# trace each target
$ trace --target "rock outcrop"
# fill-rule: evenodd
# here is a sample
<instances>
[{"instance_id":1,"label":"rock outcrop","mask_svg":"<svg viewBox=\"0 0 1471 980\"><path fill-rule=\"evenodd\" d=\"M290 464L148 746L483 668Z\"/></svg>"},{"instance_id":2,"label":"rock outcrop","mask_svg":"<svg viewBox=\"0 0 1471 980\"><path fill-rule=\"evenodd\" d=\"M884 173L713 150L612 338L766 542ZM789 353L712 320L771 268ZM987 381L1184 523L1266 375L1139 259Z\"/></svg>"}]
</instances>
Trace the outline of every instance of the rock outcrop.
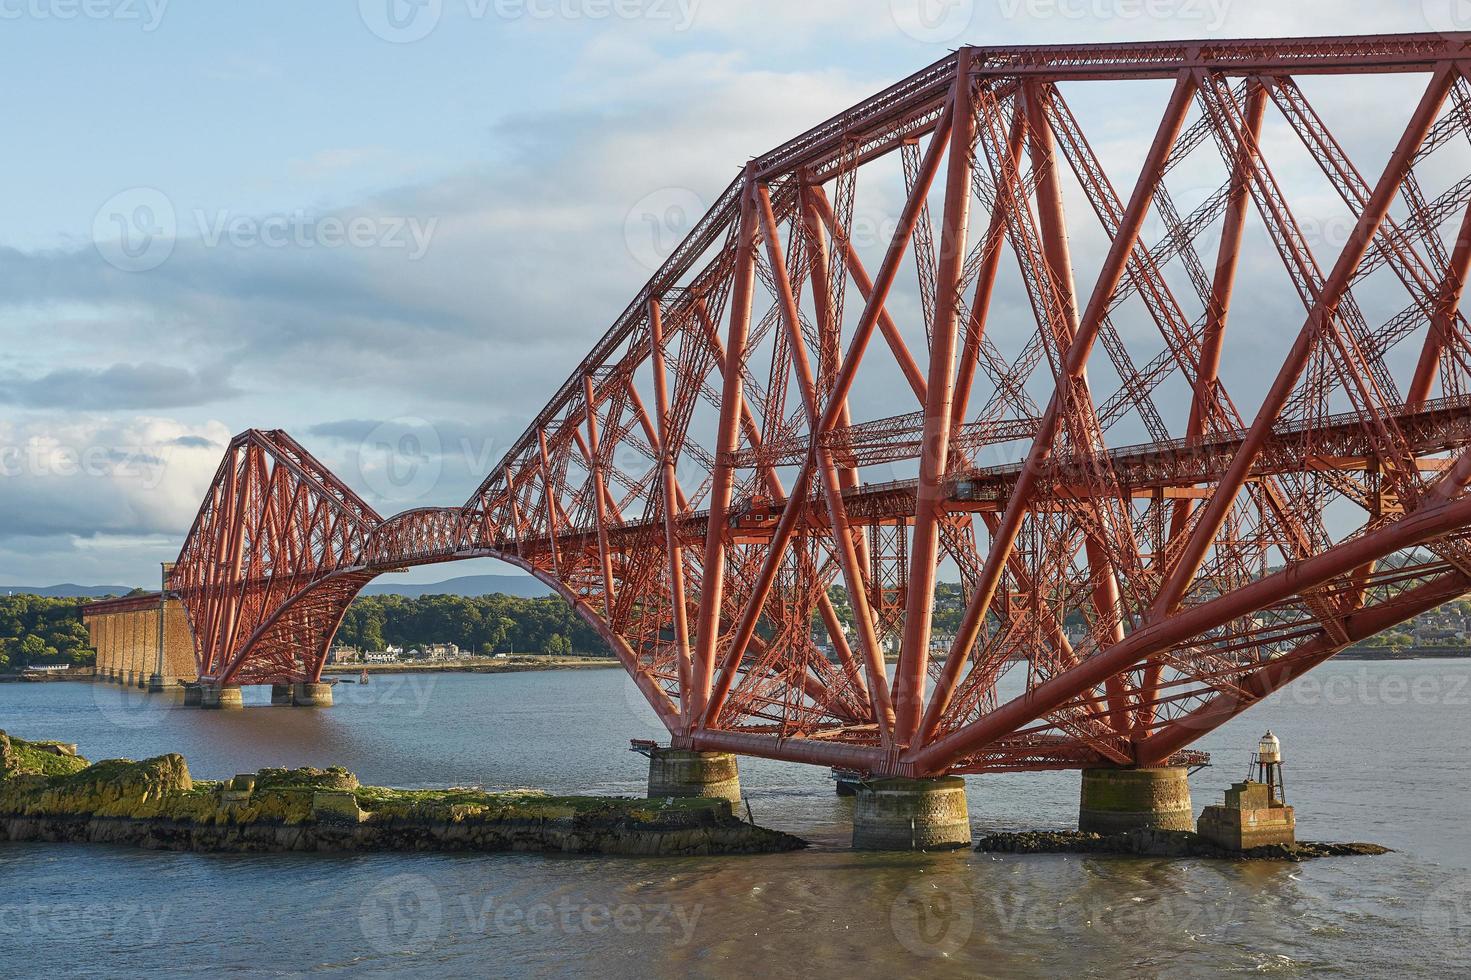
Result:
<instances>
[{"instance_id":1,"label":"rock outcrop","mask_svg":"<svg viewBox=\"0 0 1471 980\"><path fill-rule=\"evenodd\" d=\"M27 764L18 742L0 735L0 840L115 843L158 849L206 851L532 851L648 855L700 855L777 852L806 846L800 839L740 821L727 800L555 797L532 789L490 794L476 789L402 790L360 786L356 776L344 769L267 769L221 782L194 782L183 757L172 754L142 761L110 760L92 765L75 758L76 772L49 773Z\"/></svg>"},{"instance_id":2,"label":"rock outcrop","mask_svg":"<svg viewBox=\"0 0 1471 980\"><path fill-rule=\"evenodd\" d=\"M1075 831L1043 831L994 833L980 838L975 845L977 851L996 853L1025 854L1087 854L1162 857L1189 857L1244 860L1275 860L1300 861L1316 857L1375 855L1389 853L1389 848L1367 843L1336 843L1303 841L1292 844L1277 844L1237 851L1221 848L1193 832L1146 829L1108 835Z\"/></svg>"}]
</instances>

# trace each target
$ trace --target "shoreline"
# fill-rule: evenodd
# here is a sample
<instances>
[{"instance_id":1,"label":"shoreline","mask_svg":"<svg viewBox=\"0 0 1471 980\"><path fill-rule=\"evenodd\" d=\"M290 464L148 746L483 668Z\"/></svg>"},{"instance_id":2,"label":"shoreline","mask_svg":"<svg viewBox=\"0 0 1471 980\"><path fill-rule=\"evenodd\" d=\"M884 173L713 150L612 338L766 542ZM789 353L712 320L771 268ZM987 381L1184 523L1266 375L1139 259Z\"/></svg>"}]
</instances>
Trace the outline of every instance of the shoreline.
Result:
<instances>
[{"instance_id":1,"label":"shoreline","mask_svg":"<svg viewBox=\"0 0 1471 980\"><path fill-rule=\"evenodd\" d=\"M322 676L342 677L359 675L364 671L370 674L431 673L484 673L488 674L539 671L580 670L621 668L621 662L614 658L541 658L528 656L508 658L504 661L482 661L438 663L434 662L407 662L380 664L334 664L323 668Z\"/></svg>"},{"instance_id":2,"label":"shoreline","mask_svg":"<svg viewBox=\"0 0 1471 980\"><path fill-rule=\"evenodd\" d=\"M504 662L482 661L441 663L433 662L407 662L380 664L334 664L323 668L322 677L344 678L359 675L365 670L370 674L433 673L472 673L489 674L568 670L619 669L623 666L616 658L586 657L571 657L546 660L535 655L516 655ZM1401 655L1361 655L1349 649L1333 657L1335 661L1362 663L1402 663L1418 661L1441 661L1471 659L1471 650L1442 651L1433 649L1426 652L1412 652ZM91 682L96 679L96 667L85 667L63 673L0 673L0 684L23 683ZM885 663L896 663L898 658L885 657Z\"/></svg>"}]
</instances>

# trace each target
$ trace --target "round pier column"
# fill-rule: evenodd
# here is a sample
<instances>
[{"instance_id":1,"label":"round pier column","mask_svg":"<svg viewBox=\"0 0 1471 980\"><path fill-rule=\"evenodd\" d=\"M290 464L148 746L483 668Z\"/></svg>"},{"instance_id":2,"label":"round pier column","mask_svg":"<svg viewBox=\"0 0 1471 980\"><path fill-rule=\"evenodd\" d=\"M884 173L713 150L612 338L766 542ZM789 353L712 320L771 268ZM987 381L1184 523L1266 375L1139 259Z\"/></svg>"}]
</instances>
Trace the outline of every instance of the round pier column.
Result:
<instances>
[{"instance_id":1,"label":"round pier column","mask_svg":"<svg viewBox=\"0 0 1471 980\"><path fill-rule=\"evenodd\" d=\"M209 709L239 709L243 707L243 700L241 688L237 685L232 685L221 687L206 685L202 687L202 694L201 707Z\"/></svg>"},{"instance_id":2,"label":"round pier column","mask_svg":"<svg viewBox=\"0 0 1471 980\"><path fill-rule=\"evenodd\" d=\"M689 751L669 748L655 748L650 755L648 786L648 798L722 798L737 804L741 798L736 755L730 753Z\"/></svg>"},{"instance_id":3,"label":"round pier column","mask_svg":"<svg viewBox=\"0 0 1471 980\"><path fill-rule=\"evenodd\" d=\"M203 686L197 683L189 683L184 686L183 697L183 706L190 707L198 707L202 706Z\"/></svg>"},{"instance_id":4,"label":"round pier column","mask_svg":"<svg viewBox=\"0 0 1471 980\"><path fill-rule=\"evenodd\" d=\"M289 682L285 684L272 684L271 689L271 704L274 706L289 706L293 703L292 690L292 686Z\"/></svg>"},{"instance_id":5,"label":"round pier column","mask_svg":"<svg viewBox=\"0 0 1471 980\"><path fill-rule=\"evenodd\" d=\"M1088 769L1083 771L1079 817L1079 831L1109 835L1139 829L1194 830L1194 822L1187 770L1184 766L1134 769Z\"/></svg>"},{"instance_id":6,"label":"round pier column","mask_svg":"<svg viewBox=\"0 0 1471 980\"><path fill-rule=\"evenodd\" d=\"M158 673L153 673L148 677L147 688L148 692L152 694L160 694L165 692L165 684L164 677Z\"/></svg>"},{"instance_id":7,"label":"round pier column","mask_svg":"<svg viewBox=\"0 0 1471 980\"><path fill-rule=\"evenodd\" d=\"M333 703L332 685L326 683L314 682L299 682L292 685L292 703L297 706L314 707L330 707Z\"/></svg>"},{"instance_id":8,"label":"round pier column","mask_svg":"<svg viewBox=\"0 0 1471 980\"><path fill-rule=\"evenodd\" d=\"M958 775L926 779L887 778L859 783L854 799L852 847L863 850L943 850L967 847L972 843L964 780Z\"/></svg>"}]
</instances>

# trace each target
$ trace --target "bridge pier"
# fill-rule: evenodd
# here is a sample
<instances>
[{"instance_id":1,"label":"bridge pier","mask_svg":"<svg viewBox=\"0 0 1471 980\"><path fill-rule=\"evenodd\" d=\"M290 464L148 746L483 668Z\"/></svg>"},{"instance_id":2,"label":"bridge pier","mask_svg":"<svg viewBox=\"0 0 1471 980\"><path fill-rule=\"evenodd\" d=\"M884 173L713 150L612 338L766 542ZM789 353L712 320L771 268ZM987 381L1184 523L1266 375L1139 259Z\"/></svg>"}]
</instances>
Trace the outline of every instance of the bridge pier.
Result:
<instances>
[{"instance_id":1,"label":"bridge pier","mask_svg":"<svg viewBox=\"0 0 1471 980\"><path fill-rule=\"evenodd\" d=\"M272 706L289 706L293 703L292 696L292 684L288 683L273 683L271 686L271 698L270 702Z\"/></svg>"},{"instance_id":2,"label":"bridge pier","mask_svg":"<svg viewBox=\"0 0 1471 980\"><path fill-rule=\"evenodd\" d=\"M1106 835L1138 829L1195 830L1187 768L1175 766L1132 769L1084 769L1082 774L1078 830Z\"/></svg>"},{"instance_id":3,"label":"bridge pier","mask_svg":"<svg viewBox=\"0 0 1471 980\"><path fill-rule=\"evenodd\" d=\"M187 683L184 687L182 704L186 707L198 707L202 706L202 685L198 683Z\"/></svg>"},{"instance_id":4,"label":"bridge pier","mask_svg":"<svg viewBox=\"0 0 1471 980\"><path fill-rule=\"evenodd\" d=\"M165 692L166 688L164 677L161 673L155 672L148 677L146 689L151 694L161 694Z\"/></svg>"},{"instance_id":5,"label":"bridge pier","mask_svg":"<svg viewBox=\"0 0 1471 980\"><path fill-rule=\"evenodd\" d=\"M216 686L212 685L201 685L201 707L207 709L239 709L243 707L242 691L239 685Z\"/></svg>"},{"instance_id":6,"label":"bridge pier","mask_svg":"<svg viewBox=\"0 0 1471 980\"><path fill-rule=\"evenodd\" d=\"M668 748L654 748L649 753L648 798L722 798L738 804L741 797L737 760L735 754L720 752L705 752Z\"/></svg>"},{"instance_id":7,"label":"bridge pier","mask_svg":"<svg viewBox=\"0 0 1471 980\"><path fill-rule=\"evenodd\" d=\"M959 775L924 779L886 778L858 783L854 799L852 847L861 850L944 850L968 847L972 841L964 781Z\"/></svg>"},{"instance_id":8,"label":"bridge pier","mask_svg":"<svg viewBox=\"0 0 1471 980\"><path fill-rule=\"evenodd\" d=\"M292 685L291 694L291 703L296 706L313 707L331 707L333 703L332 685L326 683L316 682L298 682Z\"/></svg>"}]
</instances>

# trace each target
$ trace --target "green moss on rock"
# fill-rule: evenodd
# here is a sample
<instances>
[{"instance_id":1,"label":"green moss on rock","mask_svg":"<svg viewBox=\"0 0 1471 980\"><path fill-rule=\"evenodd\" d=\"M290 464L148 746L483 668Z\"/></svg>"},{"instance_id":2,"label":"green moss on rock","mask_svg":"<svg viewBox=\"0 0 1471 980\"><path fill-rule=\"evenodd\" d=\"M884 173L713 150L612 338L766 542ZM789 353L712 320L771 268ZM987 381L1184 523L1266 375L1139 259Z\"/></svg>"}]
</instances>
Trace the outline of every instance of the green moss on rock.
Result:
<instances>
[{"instance_id":1,"label":"green moss on rock","mask_svg":"<svg viewBox=\"0 0 1471 980\"><path fill-rule=\"evenodd\" d=\"M0 732L0 779L16 775L70 775L87 768L88 760L73 754L59 742L49 741L34 742L21 739Z\"/></svg>"},{"instance_id":2,"label":"green moss on rock","mask_svg":"<svg viewBox=\"0 0 1471 980\"><path fill-rule=\"evenodd\" d=\"M556 796L530 789L491 792L470 788L410 790L360 786L356 776L344 768L265 769L222 782L193 780L181 755L166 755L138 762L119 758L92 764L66 754L69 747L46 749L0 734L0 839L89 840L195 850L525 850L642 854L744 853L769 852L803 846L800 840L739 821L725 798L659 799Z\"/></svg>"},{"instance_id":3,"label":"green moss on rock","mask_svg":"<svg viewBox=\"0 0 1471 980\"><path fill-rule=\"evenodd\" d=\"M42 782L21 787L21 800L4 800L6 812L30 816L49 815L138 817L157 816L170 795L193 787L185 760L179 754L168 754L139 762L123 759L102 761L70 774L41 776Z\"/></svg>"}]
</instances>

